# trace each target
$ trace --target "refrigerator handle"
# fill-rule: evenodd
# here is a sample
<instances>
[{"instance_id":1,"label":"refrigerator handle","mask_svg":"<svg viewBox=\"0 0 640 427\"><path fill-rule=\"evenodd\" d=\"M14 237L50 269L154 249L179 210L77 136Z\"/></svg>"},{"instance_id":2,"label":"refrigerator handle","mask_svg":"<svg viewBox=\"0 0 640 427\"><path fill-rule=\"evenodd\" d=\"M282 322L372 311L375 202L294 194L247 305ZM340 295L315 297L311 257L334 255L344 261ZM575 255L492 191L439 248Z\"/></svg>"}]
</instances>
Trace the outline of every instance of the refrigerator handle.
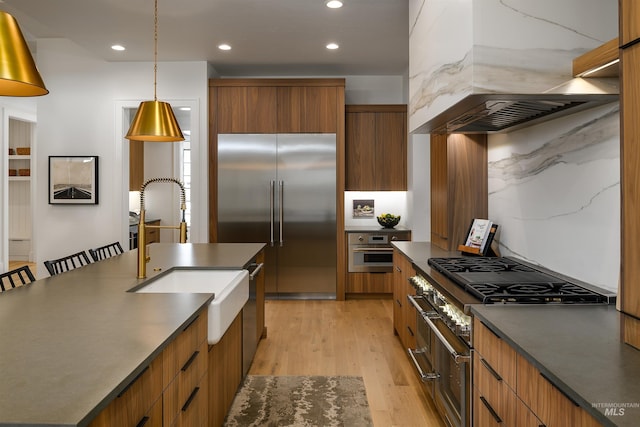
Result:
<instances>
[{"instance_id":1,"label":"refrigerator handle","mask_svg":"<svg viewBox=\"0 0 640 427\"><path fill-rule=\"evenodd\" d=\"M284 244L283 234L284 222L284 181L281 180L279 184L280 188L279 195L279 239L281 248Z\"/></svg>"},{"instance_id":2,"label":"refrigerator handle","mask_svg":"<svg viewBox=\"0 0 640 427\"><path fill-rule=\"evenodd\" d=\"M270 195L269 199L270 207L270 246L273 247L274 245L274 207L275 193L274 195L275 187L275 180L271 180L270 185Z\"/></svg>"}]
</instances>

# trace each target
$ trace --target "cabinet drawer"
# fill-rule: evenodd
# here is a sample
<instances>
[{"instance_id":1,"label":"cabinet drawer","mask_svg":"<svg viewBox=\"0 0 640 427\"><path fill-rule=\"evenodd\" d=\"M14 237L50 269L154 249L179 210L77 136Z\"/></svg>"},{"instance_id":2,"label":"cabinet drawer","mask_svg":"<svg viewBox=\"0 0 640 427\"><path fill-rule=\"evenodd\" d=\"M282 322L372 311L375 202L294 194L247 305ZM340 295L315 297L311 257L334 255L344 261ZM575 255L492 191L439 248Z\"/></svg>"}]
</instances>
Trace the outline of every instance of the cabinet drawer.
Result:
<instances>
[{"instance_id":1,"label":"cabinet drawer","mask_svg":"<svg viewBox=\"0 0 640 427\"><path fill-rule=\"evenodd\" d=\"M174 379L165 390L164 395L164 413L165 425L170 425L179 414L183 407L189 399L195 387L197 387L207 370L207 360L208 346L206 341L202 341L201 345L192 355L187 362L178 372Z\"/></svg>"},{"instance_id":2,"label":"cabinet drawer","mask_svg":"<svg viewBox=\"0 0 640 427\"><path fill-rule=\"evenodd\" d=\"M101 427L112 426L116 427L125 426L135 426L139 424L147 414L157 400L161 400L160 396L162 392L162 359L156 358L143 373L130 383L93 421L90 425L92 427Z\"/></svg>"},{"instance_id":3,"label":"cabinet drawer","mask_svg":"<svg viewBox=\"0 0 640 427\"><path fill-rule=\"evenodd\" d=\"M179 427L199 427L208 425L208 396L207 379L205 375L193 388L190 392L186 401L180 408L174 426Z\"/></svg>"},{"instance_id":4,"label":"cabinet drawer","mask_svg":"<svg viewBox=\"0 0 640 427\"><path fill-rule=\"evenodd\" d=\"M476 399L476 410L480 413L483 407L489 416L486 421L489 425L482 422L475 424L479 426L492 425L491 421L497 418L501 420L503 426L516 426L515 418L516 416L516 402L517 398L514 391L508 386L486 360L481 357L478 352L474 352L474 389L478 394L478 399Z\"/></svg>"},{"instance_id":5,"label":"cabinet drawer","mask_svg":"<svg viewBox=\"0 0 640 427\"><path fill-rule=\"evenodd\" d=\"M183 330L183 331L163 352L163 381L164 387L167 387L180 370L198 349L201 343L207 339L207 310L205 309L200 311L197 318Z\"/></svg>"},{"instance_id":6,"label":"cabinet drawer","mask_svg":"<svg viewBox=\"0 0 640 427\"><path fill-rule=\"evenodd\" d=\"M509 344L496 335L478 319L474 317L473 330L473 345L475 349L482 357L495 371L509 387L515 390L516 384L516 352Z\"/></svg>"},{"instance_id":7,"label":"cabinet drawer","mask_svg":"<svg viewBox=\"0 0 640 427\"><path fill-rule=\"evenodd\" d=\"M540 371L531 364L520 355L517 356L517 373L518 377L517 394L522 400L536 415L547 427L562 426L567 426L580 425L580 410L582 409L573 402L561 392L549 381L541 375Z\"/></svg>"}]
</instances>

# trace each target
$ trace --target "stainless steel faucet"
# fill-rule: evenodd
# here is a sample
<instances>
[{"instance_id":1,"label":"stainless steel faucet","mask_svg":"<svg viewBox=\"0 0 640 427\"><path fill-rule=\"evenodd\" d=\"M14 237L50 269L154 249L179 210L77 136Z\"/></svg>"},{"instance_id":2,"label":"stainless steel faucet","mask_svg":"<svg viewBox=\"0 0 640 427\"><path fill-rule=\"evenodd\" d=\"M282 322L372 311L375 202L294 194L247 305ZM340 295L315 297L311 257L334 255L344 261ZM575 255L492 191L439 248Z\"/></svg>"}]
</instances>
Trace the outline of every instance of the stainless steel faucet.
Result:
<instances>
[{"instance_id":1,"label":"stainless steel faucet","mask_svg":"<svg viewBox=\"0 0 640 427\"><path fill-rule=\"evenodd\" d=\"M138 228L138 267L137 278L141 279L146 277L146 265L151 258L147 256L145 232L146 228L171 229L178 229L180 232L180 243L186 243L187 239L187 227L185 219L186 203L186 198L184 185L178 180L174 178L153 178L144 182L140 191L140 214ZM144 194L146 186L154 182L173 183L177 184L180 188L181 193L180 208L182 212L182 218L180 224L176 226L148 225L145 224L145 213Z\"/></svg>"}]
</instances>

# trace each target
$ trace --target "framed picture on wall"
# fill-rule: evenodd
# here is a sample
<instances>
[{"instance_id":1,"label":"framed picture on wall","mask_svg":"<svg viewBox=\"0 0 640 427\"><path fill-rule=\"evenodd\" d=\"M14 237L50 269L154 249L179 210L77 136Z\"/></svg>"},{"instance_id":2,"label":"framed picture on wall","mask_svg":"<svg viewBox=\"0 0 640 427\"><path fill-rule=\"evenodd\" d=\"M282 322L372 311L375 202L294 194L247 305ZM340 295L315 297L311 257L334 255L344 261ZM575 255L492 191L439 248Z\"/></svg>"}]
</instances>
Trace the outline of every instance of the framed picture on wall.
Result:
<instances>
[{"instance_id":1,"label":"framed picture on wall","mask_svg":"<svg viewBox=\"0 0 640 427\"><path fill-rule=\"evenodd\" d=\"M98 204L98 156L49 156L49 204L70 204L74 205L83 204Z\"/></svg>"}]
</instances>

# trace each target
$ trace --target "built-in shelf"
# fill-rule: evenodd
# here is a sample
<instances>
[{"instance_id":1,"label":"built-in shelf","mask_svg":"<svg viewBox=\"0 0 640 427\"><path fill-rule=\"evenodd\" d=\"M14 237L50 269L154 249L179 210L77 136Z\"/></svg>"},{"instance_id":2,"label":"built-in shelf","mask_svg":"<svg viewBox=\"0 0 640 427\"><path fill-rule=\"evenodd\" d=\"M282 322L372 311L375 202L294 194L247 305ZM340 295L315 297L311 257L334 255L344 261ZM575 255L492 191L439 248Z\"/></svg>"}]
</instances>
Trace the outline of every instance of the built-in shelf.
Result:
<instances>
[{"instance_id":1,"label":"built-in shelf","mask_svg":"<svg viewBox=\"0 0 640 427\"><path fill-rule=\"evenodd\" d=\"M9 176L9 181L30 181L32 177L28 176Z\"/></svg>"},{"instance_id":2,"label":"built-in shelf","mask_svg":"<svg viewBox=\"0 0 640 427\"><path fill-rule=\"evenodd\" d=\"M618 63L619 53L619 42L617 37L588 52L573 60L573 75L576 77L619 77L619 67Z\"/></svg>"},{"instance_id":3,"label":"built-in shelf","mask_svg":"<svg viewBox=\"0 0 640 427\"><path fill-rule=\"evenodd\" d=\"M31 155L9 155L8 158L10 160L29 160L31 159Z\"/></svg>"}]
</instances>

